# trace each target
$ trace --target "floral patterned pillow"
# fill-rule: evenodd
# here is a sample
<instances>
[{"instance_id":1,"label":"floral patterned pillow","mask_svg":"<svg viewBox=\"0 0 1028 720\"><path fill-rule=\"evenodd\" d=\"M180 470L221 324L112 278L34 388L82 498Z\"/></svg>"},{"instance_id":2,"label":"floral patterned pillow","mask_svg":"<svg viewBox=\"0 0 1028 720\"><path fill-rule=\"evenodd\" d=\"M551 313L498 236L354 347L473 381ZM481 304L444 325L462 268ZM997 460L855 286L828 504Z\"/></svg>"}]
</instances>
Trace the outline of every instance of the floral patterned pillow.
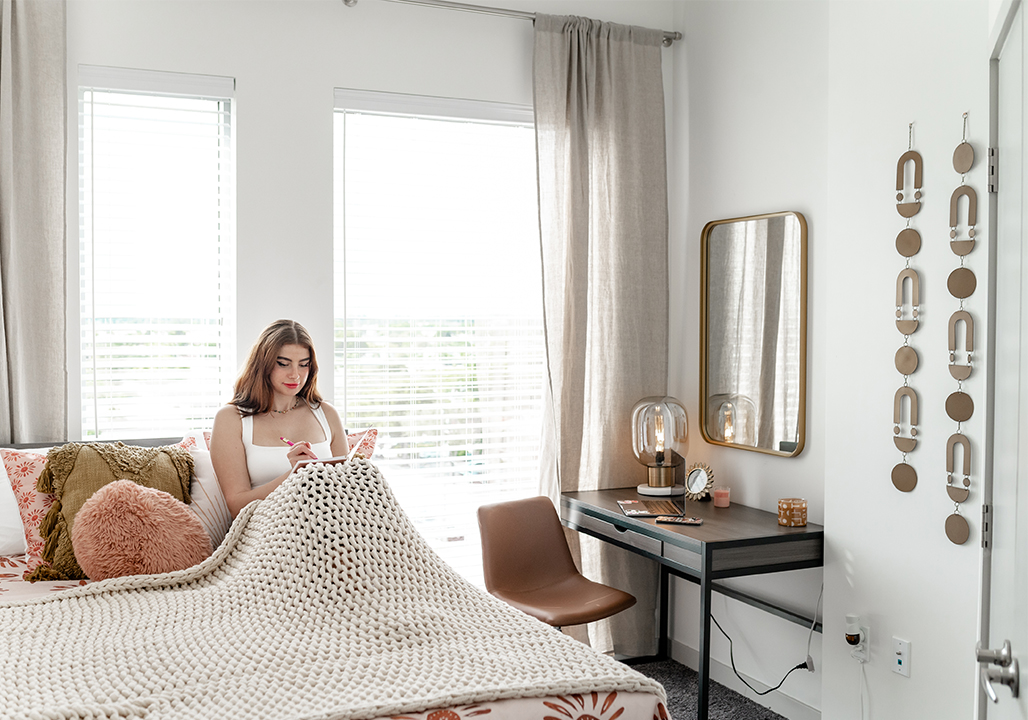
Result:
<instances>
[{"instance_id":1,"label":"floral patterned pillow","mask_svg":"<svg viewBox=\"0 0 1028 720\"><path fill-rule=\"evenodd\" d=\"M356 447L356 454L361 456L366 459L370 459L374 451L377 438L377 428L372 428L365 431L347 435L348 445L352 452Z\"/></svg>"},{"instance_id":2,"label":"floral patterned pillow","mask_svg":"<svg viewBox=\"0 0 1028 720\"><path fill-rule=\"evenodd\" d=\"M0 453L18 504L25 531L28 572L43 564L42 553L44 542L39 532L39 525L55 501L54 494L38 492L36 485L47 459L46 455L33 452L7 449L0 449Z\"/></svg>"}]
</instances>

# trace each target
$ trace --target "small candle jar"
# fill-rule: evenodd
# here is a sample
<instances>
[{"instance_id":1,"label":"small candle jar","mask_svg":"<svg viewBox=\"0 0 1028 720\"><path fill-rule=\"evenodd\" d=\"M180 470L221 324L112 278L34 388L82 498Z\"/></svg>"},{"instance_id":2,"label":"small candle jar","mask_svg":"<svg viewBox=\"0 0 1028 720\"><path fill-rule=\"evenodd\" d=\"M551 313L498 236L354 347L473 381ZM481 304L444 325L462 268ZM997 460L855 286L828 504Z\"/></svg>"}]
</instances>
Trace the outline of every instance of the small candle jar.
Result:
<instances>
[{"instance_id":1,"label":"small candle jar","mask_svg":"<svg viewBox=\"0 0 1028 720\"><path fill-rule=\"evenodd\" d=\"M801 527L807 525L807 503L805 499L801 498L783 498L779 500L779 506L778 521L780 526L797 527Z\"/></svg>"},{"instance_id":2,"label":"small candle jar","mask_svg":"<svg viewBox=\"0 0 1028 720\"><path fill-rule=\"evenodd\" d=\"M726 486L716 486L713 490L713 505L717 507L725 508L730 506L730 488Z\"/></svg>"}]
</instances>

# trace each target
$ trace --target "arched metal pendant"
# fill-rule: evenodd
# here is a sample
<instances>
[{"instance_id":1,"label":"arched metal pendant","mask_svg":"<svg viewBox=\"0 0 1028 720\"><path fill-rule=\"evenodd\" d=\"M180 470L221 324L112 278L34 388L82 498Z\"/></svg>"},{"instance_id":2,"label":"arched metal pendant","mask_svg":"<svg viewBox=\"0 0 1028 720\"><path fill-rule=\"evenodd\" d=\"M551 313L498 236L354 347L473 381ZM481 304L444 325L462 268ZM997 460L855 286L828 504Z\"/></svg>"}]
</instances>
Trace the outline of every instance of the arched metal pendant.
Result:
<instances>
[{"instance_id":1,"label":"arched metal pendant","mask_svg":"<svg viewBox=\"0 0 1028 720\"><path fill-rule=\"evenodd\" d=\"M974 348L974 322L972 316L966 311L960 310L950 316L948 331L948 345L950 353L950 359L949 370L953 378L957 380L965 380L971 375L972 369L971 361ZM964 349L967 359L967 365L957 363L957 355L958 351L957 342L959 336L957 332L957 325L964 322Z\"/></svg>"},{"instance_id":2,"label":"arched metal pendant","mask_svg":"<svg viewBox=\"0 0 1028 720\"><path fill-rule=\"evenodd\" d=\"M894 398L894 443L901 452L908 453L914 450L917 444L918 400L916 392L910 386L903 386L897 391ZM904 437L902 433L904 399L906 399L908 407L909 437Z\"/></svg>"},{"instance_id":3,"label":"arched metal pendant","mask_svg":"<svg viewBox=\"0 0 1028 720\"><path fill-rule=\"evenodd\" d=\"M977 194L970 186L962 185L952 193L950 205L950 225L951 249L957 256L966 256L975 248L975 230L977 210ZM958 212L959 200L962 196L967 198L967 216L968 234L969 240L957 240Z\"/></svg>"},{"instance_id":4,"label":"arched metal pendant","mask_svg":"<svg viewBox=\"0 0 1028 720\"><path fill-rule=\"evenodd\" d=\"M947 473L947 493L952 501L959 504L965 502L969 496L971 464L971 450L970 443L967 437L959 433L955 433L949 439L947 443L946 467ZM962 471L963 477L962 482L963 488L953 484L953 473L955 465L954 449L959 445L962 449Z\"/></svg>"},{"instance_id":5,"label":"arched metal pendant","mask_svg":"<svg viewBox=\"0 0 1028 720\"><path fill-rule=\"evenodd\" d=\"M909 150L900 157L897 166L897 180L896 184L897 196L897 210L902 217L909 218L917 214L921 206L920 200L922 196L921 189L922 183L923 163L920 154L913 150ZM914 202L904 202L905 168L906 162L914 162Z\"/></svg>"},{"instance_id":6,"label":"arched metal pendant","mask_svg":"<svg viewBox=\"0 0 1028 720\"><path fill-rule=\"evenodd\" d=\"M906 268L898 274L896 290L896 307L897 327L903 335L913 334L918 329L918 322L920 298L920 281L917 272L910 268ZM905 297L904 288L908 280L911 288L910 297L911 298L909 315L908 319L904 319L905 314Z\"/></svg>"}]
</instances>

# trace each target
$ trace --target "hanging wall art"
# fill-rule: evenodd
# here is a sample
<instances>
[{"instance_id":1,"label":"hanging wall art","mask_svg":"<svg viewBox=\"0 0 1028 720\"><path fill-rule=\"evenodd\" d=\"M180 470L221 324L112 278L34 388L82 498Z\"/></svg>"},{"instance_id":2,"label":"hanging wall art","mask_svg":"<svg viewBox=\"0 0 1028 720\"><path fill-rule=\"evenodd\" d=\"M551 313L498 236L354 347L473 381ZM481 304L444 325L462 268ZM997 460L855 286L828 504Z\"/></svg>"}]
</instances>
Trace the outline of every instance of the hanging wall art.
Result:
<instances>
[{"instance_id":1,"label":"hanging wall art","mask_svg":"<svg viewBox=\"0 0 1028 720\"><path fill-rule=\"evenodd\" d=\"M957 423L956 432L949 437L946 449L947 492L954 505L954 512L946 518L945 531L950 541L959 545L967 541L970 533L968 522L960 513L961 504L970 496L971 474L971 443L962 430L962 423L970 419L974 411L973 399L963 390L963 381L969 378L972 372L972 359L974 347L974 320L963 304L975 291L977 282L974 272L964 266L964 259L975 247L977 212L977 195L973 188L965 183L965 176L974 164L974 149L966 140L967 113L963 113L963 139L953 153L953 168L961 176L960 184L952 194L950 202L950 248L959 259L959 266L948 276L947 287L951 295L959 301L959 309L950 316L948 328L949 370L956 383L956 390L948 396L945 405L947 416ZM966 208L966 225L960 223L960 206ZM966 228L966 234L961 233L961 227Z\"/></svg>"},{"instance_id":2,"label":"hanging wall art","mask_svg":"<svg viewBox=\"0 0 1028 720\"><path fill-rule=\"evenodd\" d=\"M915 449L917 444L918 398L916 391L909 385L909 377L916 371L919 359L916 351L910 344L910 337L919 327L920 281L918 273L910 265L910 259L920 251L922 237L911 225L911 219L921 210L923 166L921 155L912 149L913 123L908 126L908 150L900 156L896 169L897 211L906 220L906 224L896 237L896 249L905 260L905 266L899 273L896 283L896 325L903 338L903 343L895 355L895 367L903 377L903 384L895 393L893 409L895 445L902 454L902 459L892 470L892 481L897 490L911 492L917 485L917 472L907 461L907 455ZM907 166L912 164L912 189L907 188Z\"/></svg>"}]
</instances>

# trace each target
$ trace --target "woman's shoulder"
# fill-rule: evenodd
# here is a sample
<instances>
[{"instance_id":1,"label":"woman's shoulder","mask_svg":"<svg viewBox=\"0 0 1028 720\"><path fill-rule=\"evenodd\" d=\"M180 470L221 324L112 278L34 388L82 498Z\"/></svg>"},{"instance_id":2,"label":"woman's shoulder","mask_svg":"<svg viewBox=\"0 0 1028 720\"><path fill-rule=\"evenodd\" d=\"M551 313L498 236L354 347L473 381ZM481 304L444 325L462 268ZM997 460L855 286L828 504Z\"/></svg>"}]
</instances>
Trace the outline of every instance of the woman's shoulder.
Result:
<instances>
[{"instance_id":1,"label":"woman's shoulder","mask_svg":"<svg viewBox=\"0 0 1028 720\"><path fill-rule=\"evenodd\" d=\"M321 401L318 405L312 407L323 412L326 419L331 425L341 427L341 419L337 410L329 403L325 401Z\"/></svg>"},{"instance_id":2,"label":"woman's shoulder","mask_svg":"<svg viewBox=\"0 0 1028 720\"><path fill-rule=\"evenodd\" d=\"M241 420L242 416L238 407L232 404L227 404L218 410L215 415L215 423L238 425L241 425Z\"/></svg>"}]
</instances>

